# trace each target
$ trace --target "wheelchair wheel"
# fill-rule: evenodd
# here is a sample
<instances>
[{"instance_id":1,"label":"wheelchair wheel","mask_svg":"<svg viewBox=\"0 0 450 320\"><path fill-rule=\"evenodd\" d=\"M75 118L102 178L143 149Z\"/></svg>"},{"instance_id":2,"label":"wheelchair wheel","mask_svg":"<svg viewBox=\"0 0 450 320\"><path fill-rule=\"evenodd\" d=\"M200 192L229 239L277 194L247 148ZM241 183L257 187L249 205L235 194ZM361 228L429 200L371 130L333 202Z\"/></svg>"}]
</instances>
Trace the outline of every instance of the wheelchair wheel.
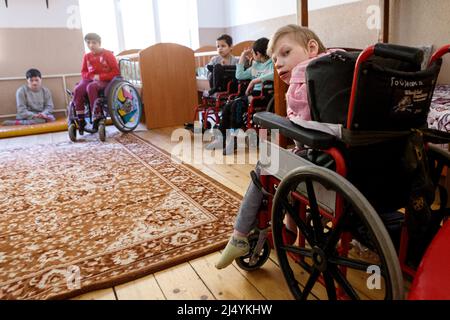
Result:
<instances>
[{"instance_id":1,"label":"wheelchair wheel","mask_svg":"<svg viewBox=\"0 0 450 320\"><path fill-rule=\"evenodd\" d=\"M116 128L122 132L130 132L136 129L139 124L142 114L142 104L141 99L135 87L133 87L130 83L123 80L116 80L111 84L108 96L108 107L111 118Z\"/></svg>"},{"instance_id":2,"label":"wheelchair wheel","mask_svg":"<svg viewBox=\"0 0 450 320\"><path fill-rule=\"evenodd\" d=\"M282 180L275 194L272 212L272 225L274 245L284 277L291 292L296 299L305 300L312 294L325 297L331 300L342 299L403 299L403 279L395 249L384 225L377 213L365 198L349 181L330 170L315 166L307 166L293 170ZM298 229L299 237L293 245L284 245L282 231L285 219L287 215L293 219ZM365 239L370 239L370 256L361 256L352 245L352 239L357 239L360 230L364 230Z\"/></svg>"},{"instance_id":3,"label":"wheelchair wheel","mask_svg":"<svg viewBox=\"0 0 450 320\"><path fill-rule=\"evenodd\" d=\"M258 241L259 233L255 233L249 236L250 251L246 256L240 257L235 260L238 266L242 269L247 271L251 271L259 269L268 259L270 255L271 249L270 245L267 239L265 241L263 247L261 251L257 257L257 259L254 264L250 265L250 260Z\"/></svg>"},{"instance_id":4,"label":"wheelchair wheel","mask_svg":"<svg viewBox=\"0 0 450 320\"><path fill-rule=\"evenodd\" d=\"M68 128L68 131L69 137L72 142L76 142L77 140L77 129L75 124L73 123L71 123Z\"/></svg>"},{"instance_id":5,"label":"wheelchair wheel","mask_svg":"<svg viewBox=\"0 0 450 320\"><path fill-rule=\"evenodd\" d=\"M106 140L106 129L105 125L103 121L102 120L99 124L98 129L99 137L100 141L105 142Z\"/></svg>"}]
</instances>

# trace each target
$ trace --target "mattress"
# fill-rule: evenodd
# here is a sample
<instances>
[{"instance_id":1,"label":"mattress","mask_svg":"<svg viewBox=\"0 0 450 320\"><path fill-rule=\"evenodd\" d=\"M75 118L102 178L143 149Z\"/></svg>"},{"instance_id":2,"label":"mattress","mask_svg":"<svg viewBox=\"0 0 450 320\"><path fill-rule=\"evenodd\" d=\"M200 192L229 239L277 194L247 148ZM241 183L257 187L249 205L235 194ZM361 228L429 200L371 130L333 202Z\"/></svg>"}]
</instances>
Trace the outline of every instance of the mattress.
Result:
<instances>
[{"instance_id":1,"label":"mattress","mask_svg":"<svg viewBox=\"0 0 450 320\"><path fill-rule=\"evenodd\" d=\"M450 132L450 85L437 85L434 93L428 117L428 127L439 130Z\"/></svg>"}]
</instances>

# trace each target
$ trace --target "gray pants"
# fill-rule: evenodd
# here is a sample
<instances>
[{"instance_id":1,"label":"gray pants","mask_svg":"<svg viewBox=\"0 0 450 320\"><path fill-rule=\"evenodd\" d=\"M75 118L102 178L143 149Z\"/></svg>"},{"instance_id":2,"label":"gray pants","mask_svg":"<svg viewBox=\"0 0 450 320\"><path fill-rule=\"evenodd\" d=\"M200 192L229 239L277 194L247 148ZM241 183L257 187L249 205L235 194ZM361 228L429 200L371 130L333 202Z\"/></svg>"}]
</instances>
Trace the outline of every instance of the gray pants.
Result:
<instances>
[{"instance_id":1,"label":"gray pants","mask_svg":"<svg viewBox=\"0 0 450 320\"><path fill-rule=\"evenodd\" d=\"M235 222L234 229L244 234L247 234L256 226L257 220L256 218L263 199L263 194L252 181L250 184L243 199L237 215L237 218ZM261 169L258 163L255 169L255 171L259 179L260 176Z\"/></svg>"},{"instance_id":2,"label":"gray pants","mask_svg":"<svg viewBox=\"0 0 450 320\"><path fill-rule=\"evenodd\" d=\"M263 199L263 194L256 186L253 182L251 182L244 197L240 206L235 224L234 229L244 234L248 234L256 226L257 220L256 218ZM305 157L307 149L299 142L295 141L296 147L292 151L297 155L301 157ZM256 166L255 171L258 178L260 178L261 170L259 162Z\"/></svg>"}]
</instances>

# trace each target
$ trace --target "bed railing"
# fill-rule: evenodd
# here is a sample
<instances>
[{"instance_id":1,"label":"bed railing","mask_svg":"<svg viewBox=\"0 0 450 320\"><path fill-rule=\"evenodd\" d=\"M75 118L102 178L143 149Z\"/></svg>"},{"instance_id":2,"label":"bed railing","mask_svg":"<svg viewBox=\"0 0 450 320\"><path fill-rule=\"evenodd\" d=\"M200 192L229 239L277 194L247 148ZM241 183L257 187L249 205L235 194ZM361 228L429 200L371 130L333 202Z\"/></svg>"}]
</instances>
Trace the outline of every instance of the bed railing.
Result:
<instances>
[{"instance_id":1,"label":"bed railing","mask_svg":"<svg viewBox=\"0 0 450 320\"><path fill-rule=\"evenodd\" d=\"M132 53L134 54L123 55L117 56L120 71L123 78L128 81L135 86L141 88L142 86L141 74L139 58L139 53Z\"/></svg>"}]
</instances>

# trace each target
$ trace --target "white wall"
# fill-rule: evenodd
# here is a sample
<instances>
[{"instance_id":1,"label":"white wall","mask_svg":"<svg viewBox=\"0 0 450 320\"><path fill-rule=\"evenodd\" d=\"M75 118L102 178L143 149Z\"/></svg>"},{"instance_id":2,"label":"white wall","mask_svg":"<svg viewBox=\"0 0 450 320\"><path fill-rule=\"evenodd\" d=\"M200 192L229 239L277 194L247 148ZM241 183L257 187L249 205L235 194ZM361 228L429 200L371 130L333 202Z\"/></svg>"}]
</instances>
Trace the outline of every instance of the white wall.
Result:
<instances>
[{"instance_id":1,"label":"white wall","mask_svg":"<svg viewBox=\"0 0 450 320\"><path fill-rule=\"evenodd\" d=\"M74 24L74 19L80 21L79 14L77 10L78 0L53 0L49 1L49 9L47 9L45 0L9 0L7 9L5 5L5 1L1 0L0 3L0 28L63 28L67 27L68 23L79 28L80 24Z\"/></svg>"},{"instance_id":2,"label":"white wall","mask_svg":"<svg viewBox=\"0 0 450 320\"><path fill-rule=\"evenodd\" d=\"M160 31L162 42L174 42L189 47L196 48L199 46L198 25L198 6L196 0L158 0Z\"/></svg>"},{"instance_id":3,"label":"white wall","mask_svg":"<svg viewBox=\"0 0 450 320\"><path fill-rule=\"evenodd\" d=\"M308 1L308 11L312 11L325 8L343 4L361 1L362 0L315 0L311 1L312 0Z\"/></svg>"},{"instance_id":4,"label":"white wall","mask_svg":"<svg viewBox=\"0 0 450 320\"><path fill-rule=\"evenodd\" d=\"M271 19L291 15L296 14L297 10L297 0L225 0L226 22L226 27L230 27L252 23Z\"/></svg>"},{"instance_id":5,"label":"white wall","mask_svg":"<svg viewBox=\"0 0 450 320\"><path fill-rule=\"evenodd\" d=\"M199 28L222 28L226 27L227 21L226 13L225 8L225 3L230 0L198 0L197 4L198 14L198 22Z\"/></svg>"},{"instance_id":6,"label":"white wall","mask_svg":"<svg viewBox=\"0 0 450 320\"><path fill-rule=\"evenodd\" d=\"M198 0L199 18L199 28L216 28L225 27L225 28L258 22L275 18L297 14L297 0ZM360 1L362 0L310 0L308 3L309 10L312 11L329 7Z\"/></svg>"}]
</instances>

